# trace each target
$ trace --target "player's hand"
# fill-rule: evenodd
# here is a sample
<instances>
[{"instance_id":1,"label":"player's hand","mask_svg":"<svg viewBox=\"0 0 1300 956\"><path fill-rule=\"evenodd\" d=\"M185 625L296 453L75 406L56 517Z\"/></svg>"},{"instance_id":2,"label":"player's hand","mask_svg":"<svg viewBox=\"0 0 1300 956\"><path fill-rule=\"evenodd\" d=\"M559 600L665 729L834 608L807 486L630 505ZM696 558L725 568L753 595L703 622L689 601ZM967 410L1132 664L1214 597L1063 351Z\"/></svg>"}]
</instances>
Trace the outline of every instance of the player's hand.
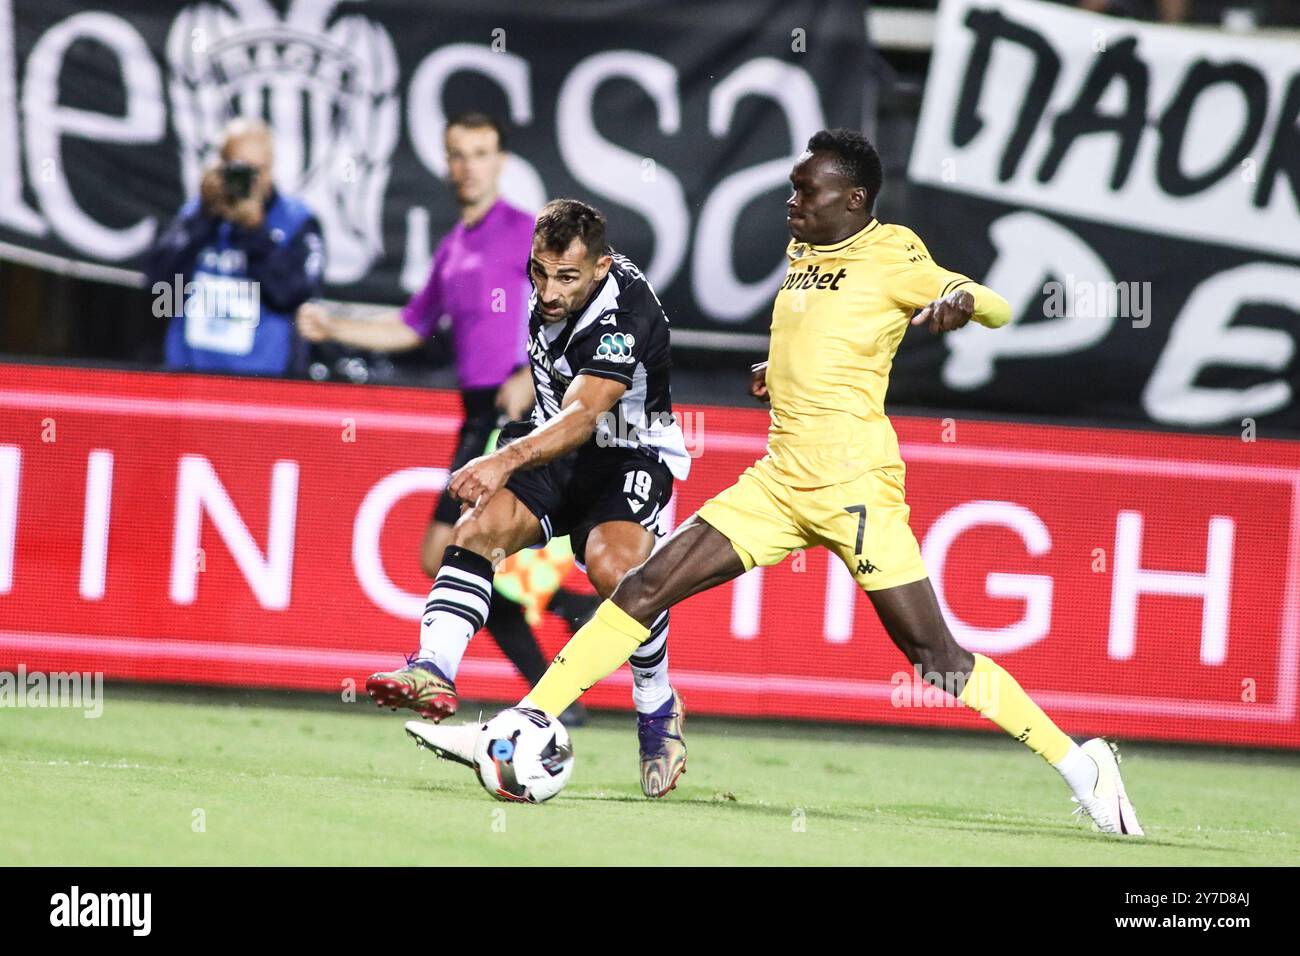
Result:
<instances>
[{"instance_id":1,"label":"player's hand","mask_svg":"<svg viewBox=\"0 0 1300 956\"><path fill-rule=\"evenodd\" d=\"M509 377L499 388L496 395L496 405L512 422L521 419L533 406L535 399L530 368L526 364Z\"/></svg>"},{"instance_id":2,"label":"player's hand","mask_svg":"<svg viewBox=\"0 0 1300 956\"><path fill-rule=\"evenodd\" d=\"M770 403L770 397L767 390L766 381L767 361L751 366L751 381L749 389L749 394L763 403Z\"/></svg>"},{"instance_id":3,"label":"player's hand","mask_svg":"<svg viewBox=\"0 0 1300 956\"><path fill-rule=\"evenodd\" d=\"M931 332L936 334L953 331L966 325L973 317L975 304L973 294L964 290L957 290L945 297L929 304L911 320L911 325L924 325L928 323Z\"/></svg>"},{"instance_id":4,"label":"player's hand","mask_svg":"<svg viewBox=\"0 0 1300 956\"><path fill-rule=\"evenodd\" d=\"M448 490L456 499L474 506L484 503L503 487L512 473L512 469L500 455L494 453L473 459L453 474L448 485Z\"/></svg>"},{"instance_id":5,"label":"player's hand","mask_svg":"<svg viewBox=\"0 0 1300 956\"><path fill-rule=\"evenodd\" d=\"M318 343L327 341L331 338L333 321L333 316L323 307L316 303L307 302L300 306L296 314L296 324L299 335L309 342Z\"/></svg>"}]
</instances>

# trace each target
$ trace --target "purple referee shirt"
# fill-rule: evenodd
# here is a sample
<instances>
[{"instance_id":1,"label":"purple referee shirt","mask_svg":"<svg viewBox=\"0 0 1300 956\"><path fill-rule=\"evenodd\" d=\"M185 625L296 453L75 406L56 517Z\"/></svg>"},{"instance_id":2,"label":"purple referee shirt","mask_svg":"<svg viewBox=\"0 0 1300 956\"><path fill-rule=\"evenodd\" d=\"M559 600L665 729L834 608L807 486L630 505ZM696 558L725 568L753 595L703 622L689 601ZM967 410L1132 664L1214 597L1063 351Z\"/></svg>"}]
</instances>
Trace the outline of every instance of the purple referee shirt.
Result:
<instances>
[{"instance_id":1,"label":"purple referee shirt","mask_svg":"<svg viewBox=\"0 0 1300 956\"><path fill-rule=\"evenodd\" d=\"M456 363L460 387L467 390L500 386L516 368L527 361L528 302L532 291L527 269L535 218L498 199L479 222L469 227L459 222L437 245L427 283L402 309L402 320L423 338L430 336L442 315L450 315Z\"/></svg>"}]
</instances>

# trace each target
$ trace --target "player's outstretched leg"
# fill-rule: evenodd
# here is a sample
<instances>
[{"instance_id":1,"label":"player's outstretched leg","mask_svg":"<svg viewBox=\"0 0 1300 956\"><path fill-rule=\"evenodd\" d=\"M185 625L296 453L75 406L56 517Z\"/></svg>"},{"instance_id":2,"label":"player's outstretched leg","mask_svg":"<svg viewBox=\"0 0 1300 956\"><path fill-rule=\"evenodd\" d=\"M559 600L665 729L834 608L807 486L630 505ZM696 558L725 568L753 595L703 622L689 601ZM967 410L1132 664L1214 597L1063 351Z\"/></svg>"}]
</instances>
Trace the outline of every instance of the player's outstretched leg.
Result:
<instances>
[{"instance_id":1,"label":"player's outstretched leg","mask_svg":"<svg viewBox=\"0 0 1300 956\"><path fill-rule=\"evenodd\" d=\"M651 626L669 606L702 590L724 583L744 572L745 567L728 538L694 515L643 562L620 577L611 597L602 602L593 618L578 630L553 661L550 668L519 706L539 708L553 715L563 711L602 678L613 672L651 638ZM436 726L412 721L405 728L419 743L442 757L472 766L474 745L480 725ZM591 575L593 586L608 593L612 581L597 571ZM671 717L680 738L680 698L673 694L678 709ZM664 793L661 776L654 783L655 796ZM594 557L590 540L586 551L589 563ZM589 574L600 564L588 564Z\"/></svg>"},{"instance_id":2,"label":"player's outstretched leg","mask_svg":"<svg viewBox=\"0 0 1300 956\"><path fill-rule=\"evenodd\" d=\"M593 619L579 630L556 657L542 679L525 698L523 703L556 714L631 657L651 637L651 626L662 611L692 595L732 579L744 572L745 566L729 539L695 515L676 530L645 562L624 576L610 598L602 603Z\"/></svg>"},{"instance_id":3,"label":"player's outstretched leg","mask_svg":"<svg viewBox=\"0 0 1300 956\"><path fill-rule=\"evenodd\" d=\"M867 592L888 634L913 665L931 682L939 681L964 704L989 719L1050 763L1064 778L1076 800L1101 831L1132 836L1144 835L1124 788L1113 746L1097 737L1079 746L1054 724L1007 671L985 656L968 652L957 644L944 620L928 578L905 585Z\"/></svg>"},{"instance_id":4,"label":"player's outstretched leg","mask_svg":"<svg viewBox=\"0 0 1300 956\"><path fill-rule=\"evenodd\" d=\"M381 706L409 708L435 722L453 714L458 706L454 678L472 636L484 625L491 605L493 568L489 555L505 556L542 538L540 523L512 492L502 489L481 507L467 511L453 528L451 543L446 547L422 618L420 649L401 669L373 674L366 682L367 693Z\"/></svg>"}]
</instances>

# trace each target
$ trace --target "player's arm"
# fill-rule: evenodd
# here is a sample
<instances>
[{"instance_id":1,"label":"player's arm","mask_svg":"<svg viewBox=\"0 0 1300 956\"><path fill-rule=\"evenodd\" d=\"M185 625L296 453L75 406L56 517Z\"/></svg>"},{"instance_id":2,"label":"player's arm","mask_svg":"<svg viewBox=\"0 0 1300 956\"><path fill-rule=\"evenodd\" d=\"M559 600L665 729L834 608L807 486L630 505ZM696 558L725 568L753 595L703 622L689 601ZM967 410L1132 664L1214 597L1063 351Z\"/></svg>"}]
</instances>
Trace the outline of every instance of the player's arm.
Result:
<instances>
[{"instance_id":1,"label":"player's arm","mask_svg":"<svg viewBox=\"0 0 1300 956\"><path fill-rule=\"evenodd\" d=\"M966 280L945 295L928 303L912 320L912 325L928 325L932 333L952 331L965 325L972 319L989 328L998 328L1010 321L1011 311L1009 303L994 291L971 280Z\"/></svg>"},{"instance_id":2,"label":"player's arm","mask_svg":"<svg viewBox=\"0 0 1300 956\"><path fill-rule=\"evenodd\" d=\"M627 389L626 384L617 380L580 373L571 383L562 401L560 413L524 437L506 446L500 453L513 471L538 467L579 447L591 437L603 415L612 409Z\"/></svg>"},{"instance_id":3,"label":"player's arm","mask_svg":"<svg viewBox=\"0 0 1300 956\"><path fill-rule=\"evenodd\" d=\"M439 276L447 248L445 238L437 247L426 282L401 310L391 311L371 319L354 319L333 314L320 304L308 302L299 308L295 317L299 334L308 341L316 343L331 341L353 348L381 352L397 352L413 349L434 333L436 321L445 312Z\"/></svg>"},{"instance_id":4,"label":"player's arm","mask_svg":"<svg viewBox=\"0 0 1300 956\"><path fill-rule=\"evenodd\" d=\"M380 352L394 352L412 349L422 342L422 336L405 321L400 311L390 312L373 319L353 319L332 314L320 303L307 302L298 309L296 317L298 331L303 338L311 342L333 341L354 348Z\"/></svg>"},{"instance_id":5,"label":"player's arm","mask_svg":"<svg viewBox=\"0 0 1300 956\"><path fill-rule=\"evenodd\" d=\"M960 328L972 320L989 328L997 328L1008 323L1012 316L1009 303L996 292L963 275L943 268L933 261L924 245L916 235L908 232L904 239L906 246L899 251L899 258L890 274L890 293L900 304L920 312L911 320L914 325L928 324L932 332L946 332Z\"/></svg>"},{"instance_id":6,"label":"player's arm","mask_svg":"<svg viewBox=\"0 0 1300 956\"><path fill-rule=\"evenodd\" d=\"M967 279L967 284L963 284L945 295L928 303L910 322L914 325L928 325L932 333L948 332L962 327L973 319L988 328L998 328L1011 320L1010 303L990 289Z\"/></svg>"},{"instance_id":7,"label":"player's arm","mask_svg":"<svg viewBox=\"0 0 1300 956\"><path fill-rule=\"evenodd\" d=\"M959 287L961 291L967 291L973 296L973 319L987 328L998 328L1010 322L1012 317L1012 310L1008 301L994 290L978 283L971 282L968 286Z\"/></svg>"},{"instance_id":8,"label":"player's arm","mask_svg":"<svg viewBox=\"0 0 1300 956\"><path fill-rule=\"evenodd\" d=\"M514 472L537 467L576 449L591 437L601 417L617 403L628 387L625 383L616 379L580 374L574 378L563 399L560 413L527 435L492 453L472 460L454 474L448 486L450 493L459 500L472 503L491 496L502 487Z\"/></svg>"}]
</instances>

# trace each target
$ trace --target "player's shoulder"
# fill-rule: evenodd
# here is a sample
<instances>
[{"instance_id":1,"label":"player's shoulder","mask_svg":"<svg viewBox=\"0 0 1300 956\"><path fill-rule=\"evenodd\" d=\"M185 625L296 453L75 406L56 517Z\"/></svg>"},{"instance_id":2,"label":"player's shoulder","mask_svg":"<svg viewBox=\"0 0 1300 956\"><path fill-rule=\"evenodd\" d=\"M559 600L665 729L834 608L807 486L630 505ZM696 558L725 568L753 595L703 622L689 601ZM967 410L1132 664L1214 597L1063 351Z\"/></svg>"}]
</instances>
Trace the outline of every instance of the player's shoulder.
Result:
<instances>
[{"instance_id":1,"label":"player's shoulder","mask_svg":"<svg viewBox=\"0 0 1300 956\"><path fill-rule=\"evenodd\" d=\"M914 230L902 223L878 222L878 242L895 243L919 242L920 238Z\"/></svg>"},{"instance_id":2,"label":"player's shoulder","mask_svg":"<svg viewBox=\"0 0 1300 956\"><path fill-rule=\"evenodd\" d=\"M621 336L619 341L631 347L636 342L636 352L643 353L648 349L656 352L666 346L669 334L667 317L652 288L635 263L620 254L611 252L612 261L609 272L599 292L588 307L589 312L572 339L576 343L581 341L583 349L588 338L607 342L610 337Z\"/></svg>"},{"instance_id":3,"label":"player's shoulder","mask_svg":"<svg viewBox=\"0 0 1300 956\"><path fill-rule=\"evenodd\" d=\"M879 234L878 243L886 248L901 251L913 248L924 250L925 245L921 238L914 230L907 226L899 223L883 223L879 224Z\"/></svg>"},{"instance_id":4,"label":"player's shoulder","mask_svg":"<svg viewBox=\"0 0 1300 956\"><path fill-rule=\"evenodd\" d=\"M879 260L904 265L924 262L930 258L927 247L917 233L907 226L896 223L880 223L875 232L877 236L871 247L873 257Z\"/></svg>"},{"instance_id":5,"label":"player's shoulder","mask_svg":"<svg viewBox=\"0 0 1300 956\"><path fill-rule=\"evenodd\" d=\"M666 319L663 308L647 277L633 261L624 255L611 251L611 276L617 287L618 308L647 319L660 320Z\"/></svg>"},{"instance_id":6,"label":"player's shoulder","mask_svg":"<svg viewBox=\"0 0 1300 956\"><path fill-rule=\"evenodd\" d=\"M649 288L649 283L639 266L625 255L610 249L611 262L610 271L615 277L621 289L631 290L638 287Z\"/></svg>"}]
</instances>

